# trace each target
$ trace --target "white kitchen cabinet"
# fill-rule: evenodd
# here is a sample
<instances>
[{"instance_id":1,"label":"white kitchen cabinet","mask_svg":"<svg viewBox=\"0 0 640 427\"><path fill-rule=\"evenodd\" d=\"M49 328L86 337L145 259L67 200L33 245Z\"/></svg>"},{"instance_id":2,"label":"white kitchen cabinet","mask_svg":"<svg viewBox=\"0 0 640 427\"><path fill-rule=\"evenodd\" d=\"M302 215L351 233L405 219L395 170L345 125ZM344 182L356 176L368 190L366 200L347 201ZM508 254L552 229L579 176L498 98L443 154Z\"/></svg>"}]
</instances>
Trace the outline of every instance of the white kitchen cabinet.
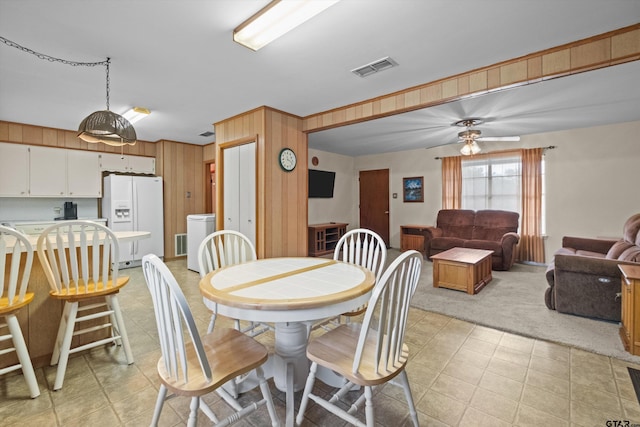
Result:
<instances>
[{"instance_id":1,"label":"white kitchen cabinet","mask_svg":"<svg viewBox=\"0 0 640 427\"><path fill-rule=\"evenodd\" d=\"M249 238L255 246L256 240L256 142L223 149L224 158L223 165L224 195L224 229L239 231Z\"/></svg>"},{"instance_id":2,"label":"white kitchen cabinet","mask_svg":"<svg viewBox=\"0 0 640 427\"><path fill-rule=\"evenodd\" d=\"M30 146L29 176L30 188L29 193L31 197L58 197L67 195L66 180L67 182L67 150L63 149L37 146Z\"/></svg>"},{"instance_id":3,"label":"white kitchen cabinet","mask_svg":"<svg viewBox=\"0 0 640 427\"><path fill-rule=\"evenodd\" d=\"M104 171L115 172L144 173L142 174L155 174L155 158L151 157L125 155L110 153L100 153L100 170Z\"/></svg>"},{"instance_id":4,"label":"white kitchen cabinet","mask_svg":"<svg viewBox=\"0 0 640 427\"><path fill-rule=\"evenodd\" d=\"M24 197L28 196L29 188L29 155L28 146L20 144L0 143L0 197Z\"/></svg>"},{"instance_id":5,"label":"white kitchen cabinet","mask_svg":"<svg viewBox=\"0 0 640 427\"><path fill-rule=\"evenodd\" d=\"M155 158L151 157L137 156L129 156L129 167L131 172L141 173L146 174L155 174Z\"/></svg>"},{"instance_id":6,"label":"white kitchen cabinet","mask_svg":"<svg viewBox=\"0 0 640 427\"><path fill-rule=\"evenodd\" d=\"M67 195L73 197L93 197L97 198L102 197L102 186L100 168L100 155L98 152L75 150L67 150Z\"/></svg>"}]
</instances>

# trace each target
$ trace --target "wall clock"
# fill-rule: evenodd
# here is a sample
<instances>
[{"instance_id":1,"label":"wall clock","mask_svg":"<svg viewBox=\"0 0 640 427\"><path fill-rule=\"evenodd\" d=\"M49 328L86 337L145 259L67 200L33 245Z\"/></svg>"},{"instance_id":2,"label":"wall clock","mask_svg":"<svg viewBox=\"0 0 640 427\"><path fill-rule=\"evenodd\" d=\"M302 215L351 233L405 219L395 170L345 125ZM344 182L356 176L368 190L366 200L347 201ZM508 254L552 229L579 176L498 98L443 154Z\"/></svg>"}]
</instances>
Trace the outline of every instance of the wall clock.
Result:
<instances>
[{"instance_id":1,"label":"wall clock","mask_svg":"<svg viewBox=\"0 0 640 427\"><path fill-rule=\"evenodd\" d=\"M294 170L296 166L297 162L296 154L292 149L288 148L283 148L279 154L279 164L283 170L289 172Z\"/></svg>"}]
</instances>

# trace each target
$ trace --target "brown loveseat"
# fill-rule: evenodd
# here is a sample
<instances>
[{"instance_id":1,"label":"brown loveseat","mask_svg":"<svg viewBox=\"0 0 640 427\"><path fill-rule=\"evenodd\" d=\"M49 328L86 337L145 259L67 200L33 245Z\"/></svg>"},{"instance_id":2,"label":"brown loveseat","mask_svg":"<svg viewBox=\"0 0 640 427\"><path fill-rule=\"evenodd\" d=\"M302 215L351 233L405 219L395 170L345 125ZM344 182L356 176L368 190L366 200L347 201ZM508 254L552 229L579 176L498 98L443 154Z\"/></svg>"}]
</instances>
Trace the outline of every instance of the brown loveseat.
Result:
<instances>
[{"instance_id":1,"label":"brown loveseat","mask_svg":"<svg viewBox=\"0 0 640 427\"><path fill-rule=\"evenodd\" d=\"M555 252L553 261L547 268L546 275L548 286L545 295L545 302L548 308L559 312L612 321L621 321L621 273L617 264L640 264L640 214L636 214L627 220L623 228L623 238L619 240L611 240L573 237L563 237L562 247Z\"/></svg>"},{"instance_id":2,"label":"brown loveseat","mask_svg":"<svg viewBox=\"0 0 640 427\"><path fill-rule=\"evenodd\" d=\"M448 209L440 210L437 216L436 227L428 227L426 232L425 245L426 254L430 257L436 254L455 247L462 247L489 250L493 250L492 259L492 270L509 270L515 261L515 248L519 241L518 228L519 213L497 210L472 210Z\"/></svg>"}]
</instances>

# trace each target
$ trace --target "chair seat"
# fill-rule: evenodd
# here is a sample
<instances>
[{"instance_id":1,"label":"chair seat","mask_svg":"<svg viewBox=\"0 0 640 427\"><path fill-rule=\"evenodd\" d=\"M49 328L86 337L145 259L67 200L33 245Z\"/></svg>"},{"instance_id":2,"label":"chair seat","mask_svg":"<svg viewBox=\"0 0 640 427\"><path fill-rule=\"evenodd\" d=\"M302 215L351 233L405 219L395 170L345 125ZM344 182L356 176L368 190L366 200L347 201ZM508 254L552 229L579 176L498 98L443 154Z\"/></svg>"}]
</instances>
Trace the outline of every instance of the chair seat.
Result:
<instances>
[{"instance_id":1,"label":"chair seat","mask_svg":"<svg viewBox=\"0 0 640 427\"><path fill-rule=\"evenodd\" d=\"M161 357L157 365L159 375L162 382L170 391L181 395L194 396L203 395L216 389L231 379L248 372L262 365L268 359L268 353L265 347L250 337L237 330L229 328L219 328L201 338L212 372L212 380L208 382L202 373L192 342L185 344L189 376L188 383L181 378L177 380L171 378L170 374L165 369L164 359Z\"/></svg>"},{"instance_id":2,"label":"chair seat","mask_svg":"<svg viewBox=\"0 0 640 427\"><path fill-rule=\"evenodd\" d=\"M6 315L14 313L21 309L23 307L31 303L34 297L34 293L30 292L26 292L23 301L18 301L17 295L14 299L14 303L10 305L7 297L0 298L0 315Z\"/></svg>"},{"instance_id":3,"label":"chair seat","mask_svg":"<svg viewBox=\"0 0 640 427\"><path fill-rule=\"evenodd\" d=\"M374 350L377 339L373 331L369 331L366 338L367 344L363 353L359 372L353 375L352 368L362 324L357 323L342 324L342 325L313 340L307 347L307 357L311 360L336 372L350 381L361 386L372 386L384 383L398 375L407 363L409 348L403 343L402 357L395 365L387 368L383 366L376 372Z\"/></svg>"},{"instance_id":4,"label":"chair seat","mask_svg":"<svg viewBox=\"0 0 640 427\"><path fill-rule=\"evenodd\" d=\"M89 281L87 286L82 280L78 286L72 280L70 283L68 288L63 288L59 291L50 291L49 296L55 299L70 300L80 300L113 294L119 292L119 290L129 282L129 276L119 276L115 285L110 279L107 283L106 288L102 281L97 282Z\"/></svg>"}]
</instances>

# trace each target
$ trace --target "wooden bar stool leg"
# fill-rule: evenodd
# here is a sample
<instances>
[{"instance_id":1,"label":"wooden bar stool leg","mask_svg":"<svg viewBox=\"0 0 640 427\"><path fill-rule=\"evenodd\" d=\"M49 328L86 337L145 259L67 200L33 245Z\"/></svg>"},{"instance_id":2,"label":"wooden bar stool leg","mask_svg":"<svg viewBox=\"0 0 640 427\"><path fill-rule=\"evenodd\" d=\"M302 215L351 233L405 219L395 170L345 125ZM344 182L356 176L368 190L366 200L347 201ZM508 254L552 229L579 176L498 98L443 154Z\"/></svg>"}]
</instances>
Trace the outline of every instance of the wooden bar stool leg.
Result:
<instances>
[{"instance_id":1,"label":"wooden bar stool leg","mask_svg":"<svg viewBox=\"0 0 640 427\"><path fill-rule=\"evenodd\" d=\"M12 314L7 316L6 319L7 325L13 340L14 345L26 382L30 392L30 397L33 398L40 396L40 392L25 341L16 316Z\"/></svg>"},{"instance_id":2,"label":"wooden bar stool leg","mask_svg":"<svg viewBox=\"0 0 640 427\"><path fill-rule=\"evenodd\" d=\"M60 352L61 346L68 323L69 314L70 306L65 302L63 305L63 313L60 322L58 330L50 363L51 366L57 365L60 356Z\"/></svg>"},{"instance_id":3,"label":"wooden bar stool leg","mask_svg":"<svg viewBox=\"0 0 640 427\"><path fill-rule=\"evenodd\" d=\"M133 353L132 353L125 326L120 307L119 302L116 295L106 296L108 303L112 308L116 319L118 332L121 338L121 342L125 352L126 357L128 364L134 363Z\"/></svg>"},{"instance_id":4,"label":"wooden bar stool leg","mask_svg":"<svg viewBox=\"0 0 640 427\"><path fill-rule=\"evenodd\" d=\"M78 302L65 302L65 312L68 316L63 316L64 322L66 325L63 336L62 342L60 345L57 371L53 390L55 391L61 389L63 384L65 374L68 361L73 334L78 308Z\"/></svg>"}]
</instances>

